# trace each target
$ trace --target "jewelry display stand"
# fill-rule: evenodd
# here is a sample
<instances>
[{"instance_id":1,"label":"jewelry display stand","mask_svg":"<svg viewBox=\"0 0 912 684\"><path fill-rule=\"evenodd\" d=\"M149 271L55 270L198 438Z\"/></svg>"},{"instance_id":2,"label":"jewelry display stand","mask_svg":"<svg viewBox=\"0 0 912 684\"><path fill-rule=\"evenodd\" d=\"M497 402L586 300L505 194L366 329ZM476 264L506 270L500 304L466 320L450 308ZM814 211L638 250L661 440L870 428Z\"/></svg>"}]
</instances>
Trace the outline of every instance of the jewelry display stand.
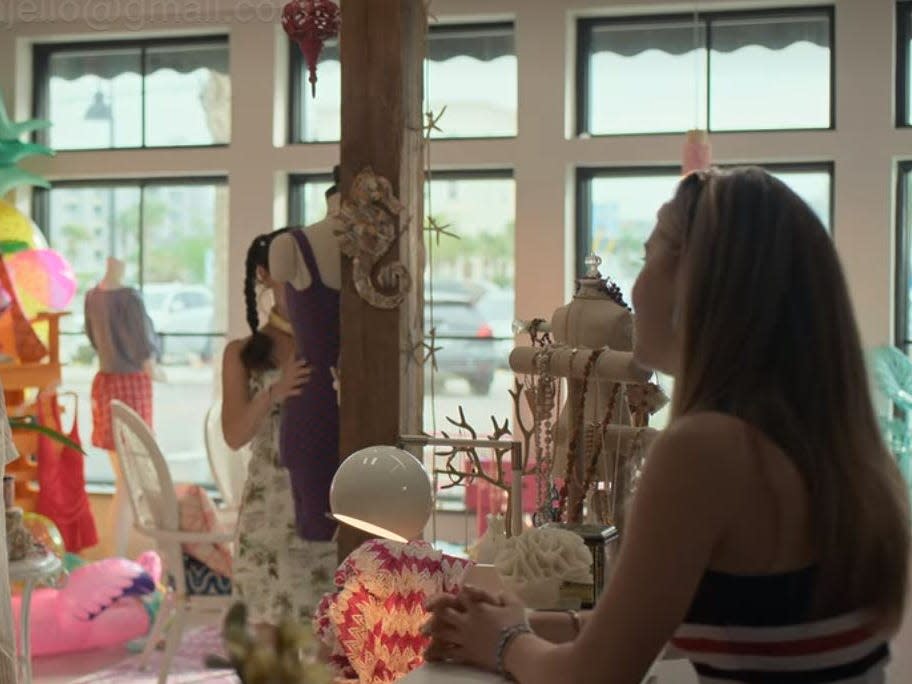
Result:
<instances>
[{"instance_id":1,"label":"jewelry display stand","mask_svg":"<svg viewBox=\"0 0 912 684\"><path fill-rule=\"evenodd\" d=\"M522 445L519 441L435 438L424 435L402 435L399 439L399 447L411 451L420 461L424 460L420 450L425 447L446 448L445 452L435 452L434 457L442 456L446 458L446 464L441 470L433 463L430 469L434 476L441 475L447 476L453 484L462 484L477 477L484 477L494 485L507 492L507 537L522 533L522 479L524 466ZM486 477L478 452L485 449L490 450L495 454L496 478ZM510 458L509 467L512 472L510 482L506 483L503 457L508 454ZM462 470L456 467L453 458L462 454L468 459Z\"/></svg>"},{"instance_id":2,"label":"jewelry display stand","mask_svg":"<svg viewBox=\"0 0 912 684\"><path fill-rule=\"evenodd\" d=\"M636 486L646 448L658 433L647 426L649 416L666 401L658 388L650 384L652 373L638 366L633 359L633 313L625 306L619 290L599 273L600 258L593 255L586 258L587 274L577 280L577 291L570 303L555 310L550 325L536 320L532 334L548 333L553 339L539 346L514 348L509 360L514 373L530 377L532 397L529 402L533 414L535 463L542 464L537 476L549 479L539 487L554 492L553 479L564 481L559 490L559 506L555 508L548 500L541 502L540 521L573 530L583 535L594 554L594 567L602 578L602 558L596 547L604 548L623 531L626 506ZM566 401L560 406L561 383L566 383Z\"/></svg>"}]
</instances>

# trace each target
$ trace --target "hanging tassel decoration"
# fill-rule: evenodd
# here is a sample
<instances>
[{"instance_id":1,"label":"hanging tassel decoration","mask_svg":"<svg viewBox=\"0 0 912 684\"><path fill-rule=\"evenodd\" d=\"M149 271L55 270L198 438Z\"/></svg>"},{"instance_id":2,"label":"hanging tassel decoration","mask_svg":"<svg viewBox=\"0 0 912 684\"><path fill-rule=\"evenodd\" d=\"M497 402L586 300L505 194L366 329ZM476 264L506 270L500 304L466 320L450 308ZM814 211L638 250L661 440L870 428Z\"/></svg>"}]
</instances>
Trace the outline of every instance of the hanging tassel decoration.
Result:
<instances>
[{"instance_id":1,"label":"hanging tassel decoration","mask_svg":"<svg viewBox=\"0 0 912 684\"><path fill-rule=\"evenodd\" d=\"M705 170L709 168L711 164L711 147L707 131L698 129L688 131L686 140L684 144L682 156L682 175L687 175L692 172Z\"/></svg>"},{"instance_id":2,"label":"hanging tassel decoration","mask_svg":"<svg viewBox=\"0 0 912 684\"><path fill-rule=\"evenodd\" d=\"M317 64L325 42L338 36L341 22L340 8L330 0L293 0L284 6L281 23L286 33L298 46L307 63L309 72L309 80L312 90L312 96L316 97Z\"/></svg>"}]
</instances>

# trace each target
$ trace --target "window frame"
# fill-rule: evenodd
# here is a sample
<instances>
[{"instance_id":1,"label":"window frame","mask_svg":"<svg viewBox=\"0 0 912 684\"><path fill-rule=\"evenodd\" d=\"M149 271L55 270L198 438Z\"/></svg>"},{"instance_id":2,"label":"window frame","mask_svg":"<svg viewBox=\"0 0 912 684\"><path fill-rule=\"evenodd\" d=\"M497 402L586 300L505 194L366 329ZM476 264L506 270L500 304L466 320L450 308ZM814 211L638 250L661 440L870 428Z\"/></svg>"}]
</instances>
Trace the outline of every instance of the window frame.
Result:
<instances>
[{"instance_id":1,"label":"window frame","mask_svg":"<svg viewBox=\"0 0 912 684\"><path fill-rule=\"evenodd\" d=\"M225 148L231 144L230 137L228 142L205 144L165 146L146 146L146 50L172 46L199 46L203 45L222 46L227 50L230 64L230 35L226 33L204 34L181 37L125 39L121 40L89 40L55 43L36 42L32 47L33 66L32 73L32 116L39 119L48 118L46 108L49 102L50 77L49 70L50 59L55 54L89 50L136 49L140 51L140 75L142 79L140 117L143 145L128 147L104 147L68 148L62 152L111 152L137 150L171 150ZM45 129L33 133L33 141L47 146L49 131Z\"/></svg>"},{"instance_id":2,"label":"window frame","mask_svg":"<svg viewBox=\"0 0 912 684\"><path fill-rule=\"evenodd\" d=\"M42 232L50 247L53 248L53 233L50 226L50 200L51 192L56 189L73 189L99 187L124 188L137 188L140 194L138 207L139 227L138 256L138 289L142 293L144 286L145 247L143 213L145 198L145 189L149 187L174 185L189 186L221 186L230 192L229 177L222 175L211 175L207 176L177 176L109 179L105 178L81 179L54 181L50 188L33 188L31 200L31 212L37 224L42 227ZM165 337L204 337L214 339L227 338L227 330L213 331L205 333L187 333L171 332L161 333ZM79 333L61 331L60 335L83 335Z\"/></svg>"},{"instance_id":3,"label":"window frame","mask_svg":"<svg viewBox=\"0 0 912 684\"><path fill-rule=\"evenodd\" d=\"M912 33L908 24L912 21L912 0L900 0L896 5L896 75L895 96L896 100L895 123L896 128L911 128L912 124L908 119L911 114L908 101L909 93L909 85L908 80L910 75L909 52L908 46L912 38Z\"/></svg>"},{"instance_id":4,"label":"window frame","mask_svg":"<svg viewBox=\"0 0 912 684\"><path fill-rule=\"evenodd\" d=\"M288 197L287 220L289 226L302 226L304 217L297 209L305 205L301 196L302 186L308 183L324 183L332 181L332 175L323 173L293 173L288 175ZM500 180L507 179L515 181L515 174L513 168L499 166L491 169L478 168L466 169L448 169L429 172L426 177L426 182L438 180Z\"/></svg>"},{"instance_id":5,"label":"window frame","mask_svg":"<svg viewBox=\"0 0 912 684\"><path fill-rule=\"evenodd\" d=\"M787 6L763 9L697 12L696 19L704 31L707 56L705 71L706 87L704 107L707 130L715 135L741 135L755 133L772 134L790 132L807 132L836 130L836 13L834 5L821 4L812 6ZM712 25L714 21L733 19L760 19L785 16L794 17L818 15L822 12L827 15L829 23L829 94L829 125L825 127L721 130L712 130L711 113ZM579 17L576 22L575 109L575 138L598 138L679 135L687 131L654 131L630 133L593 133L589 131L590 123L588 115L589 95L589 56L593 29L603 26L637 25L646 22L660 23L687 22L693 25L696 13L682 13L678 12L619 16Z\"/></svg>"},{"instance_id":6,"label":"window frame","mask_svg":"<svg viewBox=\"0 0 912 684\"><path fill-rule=\"evenodd\" d=\"M912 337L909 333L909 317L908 308L910 303L909 288L909 278L912 273L912 269L906 256L912 244L912 226L908 226L912 215L907 209L908 202L911 198L906 191L907 180L912 172L912 160L902 160L897 163L896 192L894 278L894 344L905 353L909 353L912 343Z\"/></svg>"},{"instance_id":7,"label":"window frame","mask_svg":"<svg viewBox=\"0 0 912 684\"><path fill-rule=\"evenodd\" d=\"M333 177L331 173L293 173L288 175L287 198L287 211L286 218L288 226L302 226L306 225L304 221L306 211L302 187L308 183L332 183ZM300 212L298 208L304 208L304 213Z\"/></svg>"},{"instance_id":8,"label":"window frame","mask_svg":"<svg viewBox=\"0 0 912 684\"><path fill-rule=\"evenodd\" d=\"M613 177L617 178L656 175L676 175L681 178L680 166L666 165L649 165L637 166L627 165L625 166L578 166L575 171L575 216L576 224L574 232L574 261L576 272L581 275L585 271L584 260L588 254L589 234L591 230L591 180L601 177ZM829 223L828 232L831 238L835 238L835 163L829 159L824 161L806 161L790 163L728 162L717 166L722 169L746 165L758 166L772 173L803 172L826 172L830 178L829 195ZM912 170L912 160L908 166Z\"/></svg>"},{"instance_id":9,"label":"window frame","mask_svg":"<svg viewBox=\"0 0 912 684\"><path fill-rule=\"evenodd\" d=\"M336 145L341 141L305 141L301 136L303 123L300 102L302 93L305 89L300 76L303 64L303 56L294 41L289 40L289 84L288 91L290 99L288 110L289 121L287 126L288 136L286 145ZM512 20L498 20L496 21L451 22L430 25L428 29L428 35L503 29L509 29L512 33L514 41L514 57L516 52L516 22ZM516 110L517 116L517 132L513 135L506 135L475 137L471 136L448 136L444 138L433 138L437 141L455 141L478 140L491 141L516 139L519 134L519 97L517 96ZM520 73L517 67L517 80Z\"/></svg>"}]
</instances>

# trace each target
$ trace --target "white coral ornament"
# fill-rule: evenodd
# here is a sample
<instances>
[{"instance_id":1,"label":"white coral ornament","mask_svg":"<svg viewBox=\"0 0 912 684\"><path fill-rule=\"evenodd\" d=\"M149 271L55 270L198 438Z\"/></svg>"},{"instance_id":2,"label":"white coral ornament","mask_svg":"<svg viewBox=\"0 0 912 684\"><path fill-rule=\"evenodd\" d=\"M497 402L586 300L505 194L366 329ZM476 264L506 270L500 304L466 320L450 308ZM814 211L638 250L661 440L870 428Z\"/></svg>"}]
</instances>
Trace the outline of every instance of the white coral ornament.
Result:
<instances>
[{"instance_id":1,"label":"white coral ornament","mask_svg":"<svg viewBox=\"0 0 912 684\"><path fill-rule=\"evenodd\" d=\"M550 528L533 528L520 535L498 543L494 563L506 586L519 595L528 606L534 608L553 608L559 606L561 586L566 583L589 585L593 584L592 567L592 556L581 537L569 531Z\"/></svg>"}]
</instances>

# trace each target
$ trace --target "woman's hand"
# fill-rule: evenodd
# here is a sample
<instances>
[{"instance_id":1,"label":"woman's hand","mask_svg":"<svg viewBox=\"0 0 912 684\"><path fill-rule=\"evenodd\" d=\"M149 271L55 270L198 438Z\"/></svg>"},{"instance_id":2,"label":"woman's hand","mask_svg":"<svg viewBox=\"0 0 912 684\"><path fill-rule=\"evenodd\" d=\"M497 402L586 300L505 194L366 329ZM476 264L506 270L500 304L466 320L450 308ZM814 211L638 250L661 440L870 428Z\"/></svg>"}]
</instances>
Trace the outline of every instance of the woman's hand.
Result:
<instances>
[{"instance_id":1,"label":"woman's hand","mask_svg":"<svg viewBox=\"0 0 912 684\"><path fill-rule=\"evenodd\" d=\"M309 382L312 371L306 360L292 358L282 367L280 379L270 388L270 397L274 403L280 403L289 397L300 396L303 385Z\"/></svg>"},{"instance_id":2,"label":"woman's hand","mask_svg":"<svg viewBox=\"0 0 912 684\"><path fill-rule=\"evenodd\" d=\"M423 630L433 639L424 656L430 661L448 660L467 664L491 671L497 670L496 653L502 631L506 628L526 622L525 606L515 596L503 593L495 597L485 591L466 586L457 597L447 595L436 597L427 604L432 616Z\"/></svg>"}]
</instances>

